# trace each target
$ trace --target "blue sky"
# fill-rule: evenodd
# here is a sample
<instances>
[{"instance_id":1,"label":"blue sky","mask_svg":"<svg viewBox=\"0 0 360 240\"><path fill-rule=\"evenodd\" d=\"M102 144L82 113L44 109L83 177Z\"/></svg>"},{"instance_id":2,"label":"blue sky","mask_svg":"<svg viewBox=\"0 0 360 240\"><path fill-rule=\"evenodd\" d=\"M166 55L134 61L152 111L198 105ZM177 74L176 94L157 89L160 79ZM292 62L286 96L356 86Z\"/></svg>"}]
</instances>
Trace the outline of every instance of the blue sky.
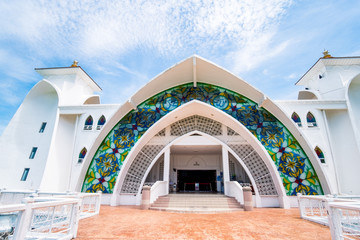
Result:
<instances>
[{"instance_id":1,"label":"blue sky","mask_svg":"<svg viewBox=\"0 0 360 240\"><path fill-rule=\"evenodd\" d=\"M283 99L296 99L297 91L302 88L293 85L321 56L324 49L328 49L333 56L360 56L360 0L301 0L297 1L283 0L223 1L164 0L152 1L133 1L64 0L58 1L46 0L0 1L0 132L1 134L28 92L41 78L33 68L70 66L73 60L78 60L80 65L102 88L101 97L102 103L122 103L127 99L139 88L161 72L195 53L227 69L259 89L274 100Z\"/></svg>"}]
</instances>

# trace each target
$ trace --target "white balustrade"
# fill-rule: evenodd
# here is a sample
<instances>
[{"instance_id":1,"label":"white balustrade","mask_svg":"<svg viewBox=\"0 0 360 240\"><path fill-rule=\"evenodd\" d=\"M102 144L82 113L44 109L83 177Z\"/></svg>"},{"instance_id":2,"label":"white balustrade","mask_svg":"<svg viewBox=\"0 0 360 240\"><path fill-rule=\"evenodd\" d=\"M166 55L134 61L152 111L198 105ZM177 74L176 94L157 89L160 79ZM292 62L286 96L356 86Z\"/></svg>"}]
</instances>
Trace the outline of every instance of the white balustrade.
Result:
<instances>
[{"instance_id":1,"label":"white balustrade","mask_svg":"<svg viewBox=\"0 0 360 240\"><path fill-rule=\"evenodd\" d=\"M326 206L325 208L326 203L329 199L324 196L303 196L299 194L298 197L300 214L302 218L311 221L321 224L326 225L328 225L328 216Z\"/></svg>"},{"instance_id":2,"label":"white balustrade","mask_svg":"<svg viewBox=\"0 0 360 240\"><path fill-rule=\"evenodd\" d=\"M0 239L36 239L40 238L63 239L70 239L76 237L79 220L99 214L101 199L101 192L95 193L36 193L33 191L5 191L1 191L0 220ZM31 196L22 200L23 204L8 204L11 199L15 203L19 202L21 197L30 195Z\"/></svg>"},{"instance_id":3,"label":"white balustrade","mask_svg":"<svg viewBox=\"0 0 360 240\"><path fill-rule=\"evenodd\" d=\"M13 204L21 203L23 199L30 196L31 194L35 193L35 191L29 190L8 190L4 189L0 191L0 205Z\"/></svg>"},{"instance_id":4,"label":"white balustrade","mask_svg":"<svg viewBox=\"0 0 360 240\"><path fill-rule=\"evenodd\" d=\"M340 240L345 239L360 239L360 201L354 200L355 199L359 199L358 196L341 196L342 195L336 196L329 195L325 196L304 196L298 193L298 198L300 214L303 219L326 225L330 227L332 239Z\"/></svg>"},{"instance_id":5,"label":"white balustrade","mask_svg":"<svg viewBox=\"0 0 360 240\"><path fill-rule=\"evenodd\" d=\"M15 232L15 230L19 230L17 228L20 222L21 217L22 217L25 210L25 205L23 204L14 204L12 205L1 205L0 208L0 239L11 239Z\"/></svg>"},{"instance_id":6,"label":"white balustrade","mask_svg":"<svg viewBox=\"0 0 360 240\"><path fill-rule=\"evenodd\" d=\"M99 193L82 193L78 194L78 196L81 200L80 219L82 219L90 217L96 215L98 215L100 211L101 201L101 192L97 192Z\"/></svg>"},{"instance_id":7,"label":"white balustrade","mask_svg":"<svg viewBox=\"0 0 360 240\"><path fill-rule=\"evenodd\" d=\"M360 239L360 202L355 203L343 202L339 202L335 203L329 203L329 216L332 216L329 219L329 225L331 232L332 239Z\"/></svg>"},{"instance_id":8,"label":"white balustrade","mask_svg":"<svg viewBox=\"0 0 360 240\"><path fill-rule=\"evenodd\" d=\"M150 204L154 203L157 199L159 196L163 196L168 194L167 189L168 182L166 181L157 181L156 183L151 186L150 193Z\"/></svg>"},{"instance_id":9,"label":"white balustrade","mask_svg":"<svg viewBox=\"0 0 360 240\"><path fill-rule=\"evenodd\" d=\"M225 182L227 189L227 196L233 197L242 205L244 204L244 200L242 186L236 181L229 181Z\"/></svg>"},{"instance_id":10,"label":"white balustrade","mask_svg":"<svg viewBox=\"0 0 360 240\"><path fill-rule=\"evenodd\" d=\"M36 198L26 198L24 204L4 205L0 206L1 222L0 236L4 239L37 239L41 238L64 239L70 239L76 236L79 218L77 217L79 214L80 200L76 199L61 199L49 201L45 201L42 199L38 203Z\"/></svg>"}]
</instances>

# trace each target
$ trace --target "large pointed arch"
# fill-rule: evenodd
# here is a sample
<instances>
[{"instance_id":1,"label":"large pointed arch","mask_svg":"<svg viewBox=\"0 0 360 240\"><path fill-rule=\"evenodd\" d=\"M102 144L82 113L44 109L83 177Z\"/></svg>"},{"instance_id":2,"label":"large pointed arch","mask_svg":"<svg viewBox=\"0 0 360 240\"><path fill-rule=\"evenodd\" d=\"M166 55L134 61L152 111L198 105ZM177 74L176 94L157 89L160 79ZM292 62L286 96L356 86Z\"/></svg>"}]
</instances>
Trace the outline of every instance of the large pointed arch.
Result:
<instances>
[{"instance_id":1,"label":"large pointed arch","mask_svg":"<svg viewBox=\"0 0 360 240\"><path fill-rule=\"evenodd\" d=\"M82 190L85 191L94 191L101 190L107 193L111 193L114 187L119 172L128 155L132 150L134 146L142 136L146 134L153 124L175 109L188 102L197 100L213 106L235 119L249 131L261 143L276 166L279 174L283 181L286 191L288 195L294 195L298 192L309 194L322 194L323 191L316 173L309 159L296 139L284 125L270 113L256 103L241 95L224 88L204 83L197 83L196 88L190 83L171 88L152 97L138 105L136 109L130 112L119 121L107 136L102 143L95 154L86 176ZM101 163L110 161L113 163L110 168L102 168ZM266 104L266 98L259 105Z\"/></svg>"}]
</instances>

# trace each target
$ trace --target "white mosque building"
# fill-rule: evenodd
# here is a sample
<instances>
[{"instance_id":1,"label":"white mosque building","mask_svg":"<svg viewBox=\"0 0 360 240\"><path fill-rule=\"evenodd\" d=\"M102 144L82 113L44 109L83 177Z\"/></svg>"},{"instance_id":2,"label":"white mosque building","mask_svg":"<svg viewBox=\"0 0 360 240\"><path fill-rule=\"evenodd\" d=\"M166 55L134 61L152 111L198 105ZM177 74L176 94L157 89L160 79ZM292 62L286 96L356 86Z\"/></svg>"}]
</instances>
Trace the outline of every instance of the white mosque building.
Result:
<instances>
[{"instance_id":1,"label":"white mosque building","mask_svg":"<svg viewBox=\"0 0 360 240\"><path fill-rule=\"evenodd\" d=\"M360 57L332 57L326 53L295 83L305 87L298 93L298 100L280 101L271 100L263 93L228 71L198 56L188 58L160 74L140 89L127 102L120 104L100 104L100 96L93 94L102 90L91 77L76 63L69 67L35 69L43 78L30 91L5 130L0 140L1 156L0 189L31 189L45 191L75 191L90 192L103 191L103 204L120 205L140 205L142 186L162 182L162 191L166 194L172 191L183 192L218 192L230 195L233 183L252 187L255 205L259 207L288 207L295 204L294 197L298 193L309 195L336 194L360 194L360 128Z\"/></svg>"}]
</instances>

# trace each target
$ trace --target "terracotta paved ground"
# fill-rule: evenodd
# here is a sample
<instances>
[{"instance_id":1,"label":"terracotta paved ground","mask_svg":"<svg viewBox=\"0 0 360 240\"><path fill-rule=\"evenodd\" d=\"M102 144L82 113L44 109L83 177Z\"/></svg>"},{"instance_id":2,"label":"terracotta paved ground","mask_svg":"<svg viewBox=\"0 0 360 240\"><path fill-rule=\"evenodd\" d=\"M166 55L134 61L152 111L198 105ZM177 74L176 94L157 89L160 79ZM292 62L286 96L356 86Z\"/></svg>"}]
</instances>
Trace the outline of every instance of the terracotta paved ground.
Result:
<instances>
[{"instance_id":1,"label":"terracotta paved ground","mask_svg":"<svg viewBox=\"0 0 360 240\"><path fill-rule=\"evenodd\" d=\"M90 239L198 239L267 239L294 239L298 240L305 239L331 239L329 228L315 223L300 219L298 209L291 209L287 210L275 208L259 208L249 212L240 211L231 213L205 214L174 213L148 210L141 210L134 207L119 207L101 206L100 215L79 221L78 240Z\"/></svg>"}]
</instances>

